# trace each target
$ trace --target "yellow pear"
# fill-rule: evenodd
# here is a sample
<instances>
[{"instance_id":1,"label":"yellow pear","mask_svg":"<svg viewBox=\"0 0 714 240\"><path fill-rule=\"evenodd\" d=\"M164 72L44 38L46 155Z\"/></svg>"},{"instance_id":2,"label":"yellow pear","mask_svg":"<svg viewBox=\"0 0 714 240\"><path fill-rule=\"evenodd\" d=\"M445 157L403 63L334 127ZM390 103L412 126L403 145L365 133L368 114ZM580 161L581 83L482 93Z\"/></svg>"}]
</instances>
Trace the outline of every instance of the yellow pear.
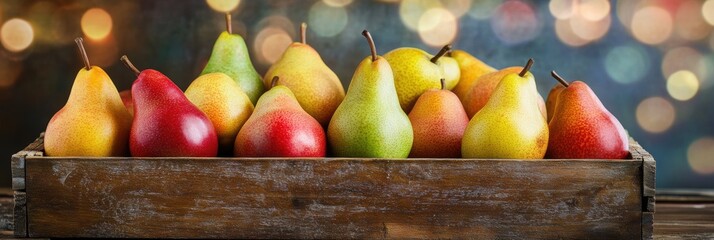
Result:
<instances>
[{"instance_id":1,"label":"yellow pear","mask_svg":"<svg viewBox=\"0 0 714 240\"><path fill-rule=\"evenodd\" d=\"M306 43L306 24L303 23L301 27L301 42L294 42L289 46L278 61L272 65L265 75L263 80L266 88L269 88L272 80L275 76L279 76L281 85L290 89L293 93L304 110L324 126L327 126L332 116L339 105L345 97L345 91L338 77L323 61L317 51Z\"/></svg>"},{"instance_id":2,"label":"yellow pear","mask_svg":"<svg viewBox=\"0 0 714 240\"><path fill-rule=\"evenodd\" d=\"M232 154L236 136L253 111L254 107L249 97L231 77L222 73L209 73L200 76L192 82L185 92L186 98L204 112L212 123L218 136L219 150L222 153Z\"/></svg>"},{"instance_id":3,"label":"yellow pear","mask_svg":"<svg viewBox=\"0 0 714 240\"><path fill-rule=\"evenodd\" d=\"M395 49L384 55L384 57L392 68L394 75L394 80L400 105L405 112L410 112L418 97L426 91L430 89L437 89L441 87L440 79L444 77L444 70L438 65L438 61L451 49L451 45L446 45L434 56L420 49L404 47Z\"/></svg>"},{"instance_id":4,"label":"yellow pear","mask_svg":"<svg viewBox=\"0 0 714 240\"><path fill-rule=\"evenodd\" d=\"M125 156L128 152L128 137L130 132L132 117L124 106L117 89L108 75L100 68L96 66L91 66L83 46L81 37L75 40L78 46L85 65L78 73L75 79L68 99L64 107L58 111L48 123L44 138L45 152L48 156L91 156L95 157L118 156Z\"/></svg>"},{"instance_id":5,"label":"yellow pear","mask_svg":"<svg viewBox=\"0 0 714 240\"><path fill-rule=\"evenodd\" d=\"M473 87L477 79L481 76L485 74L491 73L496 71L496 69L488 65L465 51L459 50L455 50L450 53L451 57L457 61L460 71L460 79L457 85L451 90L462 100L462 104L465 104L464 99Z\"/></svg>"},{"instance_id":6,"label":"yellow pear","mask_svg":"<svg viewBox=\"0 0 714 240\"><path fill-rule=\"evenodd\" d=\"M548 145L549 131L546 119L541 112L537 99L534 78L529 70L533 60L529 60L527 66L519 73L506 74L498 84L491 97L486 104L470 121L466 129L462 143L462 157L467 158L530 159L543 159Z\"/></svg>"},{"instance_id":7,"label":"yellow pear","mask_svg":"<svg viewBox=\"0 0 714 240\"><path fill-rule=\"evenodd\" d=\"M444 89L451 90L457 85L460 79L461 74L461 70L458 63L453 57L444 56L438 59L437 64L442 70L445 83Z\"/></svg>"}]
</instances>

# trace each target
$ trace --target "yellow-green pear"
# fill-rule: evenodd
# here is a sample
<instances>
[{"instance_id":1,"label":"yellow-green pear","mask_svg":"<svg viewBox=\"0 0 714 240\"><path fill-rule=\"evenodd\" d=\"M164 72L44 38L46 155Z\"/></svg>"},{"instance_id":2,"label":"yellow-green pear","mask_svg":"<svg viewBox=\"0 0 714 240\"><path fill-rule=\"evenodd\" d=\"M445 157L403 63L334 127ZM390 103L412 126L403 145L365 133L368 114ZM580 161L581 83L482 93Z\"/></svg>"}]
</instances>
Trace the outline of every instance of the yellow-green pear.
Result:
<instances>
[{"instance_id":1,"label":"yellow-green pear","mask_svg":"<svg viewBox=\"0 0 714 240\"><path fill-rule=\"evenodd\" d=\"M445 45L435 57L420 49L404 47L395 49L384 55L384 57L389 63L394 73L394 80L400 105L405 112L410 112L418 97L423 93L429 89L436 89L440 88L440 79L444 77L444 70L438 65L438 61L451 49L451 45Z\"/></svg>"},{"instance_id":2,"label":"yellow-green pear","mask_svg":"<svg viewBox=\"0 0 714 240\"><path fill-rule=\"evenodd\" d=\"M548 125L540 110L533 75L528 71L533 62L530 58L528 63L520 73L506 74L496 87L487 103L470 121L466 129L462 143L462 157L467 158L527 159L542 159L547 151L549 132Z\"/></svg>"},{"instance_id":3,"label":"yellow-green pear","mask_svg":"<svg viewBox=\"0 0 714 240\"><path fill-rule=\"evenodd\" d=\"M485 74L497 71L497 70L473 56L467 52L460 50L455 50L450 52L450 56L458 62L460 73L460 79L457 84L452 90L461 100L463 105L467 103L464 100L475 84L479 77Z\"/></svg>"},{"instance_id":4,"label":"yellow-green pear","mask_svg":"<svg viewBox=\"0 0 714 240\"><path fill-rule=\"evenodd\" d=\"M384 58L377 55L375 44L369 33L365 30L362 34L366 37L371 49L371 55L360 62L351 80L345 99L337 109L328 127L328 141L335 156L342 157L406 158L409 154L413 143L413 133L410 121L405 112L401 109L394 84L393 73L389 64Z\"/></svg>"},{"instance_id":5,"label":"yellow-green pear","mask_svg":"<svg viewBox=\"0 0 714 240\"><path fill-rule=\"evenodd\" d=\"M267 89L274 76L280 76L281 85L290 89L293 93L304 110L324 126L327 126L336 109L345 97L345 91L337 75L325 64L316 50L306 43L306 29L307 25L304 22L301 26L301 42L294 42L289 46L278 61L272 65L265 75L263 80Z\"/></svg>"},{"instance_id":6,"label":"yellow-green pear","mask_svg":"<svg viewBox=\"0 0 714 240\"><path fill-rule=\"evenodd\" d=\"M218 137L219 151L223 154L232 154L233 150L234 142L239 131L253 111L254 107L248 96L232 78L225 74L221 73L209 73L198 77L191 83L185 92L186 97L197 107L204 112L215 128Z\"/></svg>"},{"instance_id":7,"label":"yellow-green pear","mask_svg":"<svg viewBox=\"0 0 714 240\"><path fill-rule=\"evenodd\" d=\"M78 46L85 65L78 73L75 79L68 99L64 107L58 111L48 123L44 139L45 153L49 156L89 156L96 157L123 156L128 153L128 139L131 127L132 118L124 105L117 89L108 75L99 67L90 65L80 37L74 40Z\"/></svg>"}]
</instances>

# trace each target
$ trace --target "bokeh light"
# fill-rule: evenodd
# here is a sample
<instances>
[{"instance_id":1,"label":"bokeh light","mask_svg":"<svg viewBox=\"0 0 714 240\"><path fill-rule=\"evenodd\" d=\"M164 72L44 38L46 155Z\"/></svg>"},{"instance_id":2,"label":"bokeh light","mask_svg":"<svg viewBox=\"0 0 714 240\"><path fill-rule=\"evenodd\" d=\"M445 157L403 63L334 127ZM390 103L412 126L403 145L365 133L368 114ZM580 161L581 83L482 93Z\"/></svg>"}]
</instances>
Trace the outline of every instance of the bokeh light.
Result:
<instances>
[{"instance_id":1,"label":"bokeh light","mask_svg":"<svg viewBox=\"0 0 714 240\"><path fill-rule=\"evenodd\" d=\"M318 35L324 37L332 37L342 32L345 28L348 22L348 14L344 7L336 7L328 5L322 2L317 2L310 8L308 18L309 29Z\"/></svg>"},{"instance_id":2,"label":"bokeh light","mask_svg":"<svg viewBox=\"0 0 714 240\"><path fill-rule=\"evenodd\" d=\"M100 8L91 8L84 13L81 19L81 26L82 30L87 37L94 40L101 40L108 36L112 29L112 25L113 25L111 16L104 10Z\"/></svg>"},{"instance_id":3,"label":"bokeh light","mask_svg":"<svg viewBox=\"0 0 714 240\"><path fill-rule=\"evenodd\" d=\"M434 8L423 14L419 22L419 27L418 32L421 39L428 45L438 47L451 43L456 38L458 27L456 17L451 12L441 8Z\"/></svg>"},{"instance_id":4,"label":"bokeh light","mask_svg":"<svg viewBox=\"0 0 714 240\"><path fill-rule=\"evenodd\" d=\"M91 64L97 66L104 68L108 67L115 64L120 58L119 51L119 47L117 42L112 33L102 41L96 42L89 42L85 41L84 45L85 47Z\"/></svg>"},{"instance_id":5,"label":"bokeh light","mask_svg":"<svg viewBox=\"0 0 714 240\"><path fill-rule=\"evenodd\" d=\"M674 20L675 22L675 30L678 36L685 40L695 41L703 39L707 37L711 31L712 27L705 20L701 12L702 6L702 2L697 0L692 0L688 1L683 1L677 10Z\"/></svg>"},{"instance_id":6,"label":"bokeh light","mask_svg":"<svg viewBox=\"0 0 714 240\"><path fill-rule=\"evenodd\" d=\"M458 19L464 15L470 10L472 2L471 0L441 0L441 2L444 8L445 8L454 15L454 17Z\"/></svg>"},{"instance_id":7,"label":"bokeh light","mask_svg":"<svg viewBox=\"0 0 714 240\"><path fill-rule=\"evenodd\" d=\"M499 6L491 20L491 27L495 35L506 44L513 45L527 42L535 38L540 31L539 19L537 18L536 13L532 6L522 1L516 0L508 0Z\"/></svg>"},{"instance_id":8,"label":"bokeh light","mask_svg":"<svg viewBox=\"0 0 714 240\"><path fill-rule=\"evenodd\" d=\"M631 29L633 34L636 39L644 43L652 45L661 43L668 39L672 33L673 25L672 18L668 11L656 6L648 6L636 11L632 18Z\"/></svg>"},{"instance_id":9,"label":"bokeh light","mask_svg":"<svg viewBox=\"0 0 714 240\"><path fill-rule=\"evenodd\" d=\"M588 41L593 41L602 38L608 31L610 27L611 23L611 16L607 15L599 20L592 21L584 17L584 15L576 15L569 19L570 25L573 32L580 38L584 39Z\"/></svg>"},{"instance_id":10,"label":"bokeh light","mask_svg":"<svg viewBox=\"0 0 714 240\"><path fill-rule=\"evenodd\" d=\"M641 1L625 0L618 0L615 10L616 8L617 20L618 18L622 25L628 28L631 28L632 19L637 9L643 5Z\"/></svg>"},{"instance_id":11,"label":"bokeh light","mask_svg":"<svg viewBox=\"0 0 714 240\"><path fill-rule=\"evenodd\" d=\"M575 34L570 24L570 20L566 19L567 20L557 19L555 23L555 29L557 37L565 44L574 47L578 47L583 46L591 42L582 38Z\"/></svg>"},{"instance_id":12,"label":"bokeh light","mask_svg":"<svg viewBox=\"0 0 714 240\"><path fill-rule=\"evenodd\" d=\"M700 81L700 89L707 89L714 85L714 66L714 53L712 53L699 59L695 73L698 77Z\"/></svg>"},{"instance_id":13,"label":"bokeh light","mask_svg":"<svg viewBox=\"0 0 714 240\"><path fill-rule=\"evenodd\" d=\"M12 61L6 58L0 58L0 74L0 89L6 89L11 87L15 84L19 77L22 71L23 66L22 62Z\"/></svg>"},{"instance_id":14,"label":"bokeh light","mask_svg":"<svg viewBox=\"0 0 714 240\"><path fill-rule=\"evenodd\" d=\"M651 133L660 133L669 129L675 121L675 110L673 105L666 99L659 97L649 97L638 104L636 111L636 119L639 126L644 130Z\"/></svg>"},{"instance_id":15,"label":"bokeh light","mask_svg":"<svg viewBox=\"0 0 714 240\"><path fill-rule=\"evenodd\" d=\"M707 0L702 6L701 12L706 22L713 26L714 26L714 0Z\"/></svg>"},{"instance_id":16,"label":"bokeh light","mask_svg":"<svg viewBox=\"0 0 714 240\"><path fill-rule=\"evenodd\" d=\"M672 98L682 101L689 100L695 96L699 88L699 82L696 75L689 71L685 70L681 70L674 73L667 79L667 83L666 87L668 92Z\"/></svg>"},{"instance_id":17,"label":"bokeh light","mask_svg":"<svg viewBox=\"0 0 714 240\"><path fill-rule=\"evenodd\" d=\"M34 32L32 26L26 21L22 19L17 18L13 18L4 23L0 29L0 41L4 48L12 52L19 52L24 50L29 47L32 43L34 38Z\"/></svg>"},{"instance_id":18,"label":"bokeh light","mask_svg":"<svg viewBox=\"0 0 714 240\"><path fill-rule=\"evenodd\" d=\"M224 13L226 12L230 12L237 8L241 1L239 0L206 0L206 1L209 6L210 7L216 11Z\"/></svg>"},{"instance_id":19,"label":"bokeh light","mask_svg":"<svg viewBox=\"0 0 714 240\"><path fill-rule=\"evenodd\" d=\"M579 14L585 19L589 21L599 21L609 15L610 11L610 4L608 0L579 0L577 7Z\"/></svg>"},{"instance_id":20,"label":"bokeh light","mask_svg":"<svg viewBox=\"0 0 714 240\"><path fill-rule=\"evenodd\" d=\"M615 82L623 84L630 84L641 80L650 69L650 58L645 49L638 45L623 45L612 48L608 52L604 60L605 68L607 73Z\"/></svg>"},{"instance_id":21,"label":"bokeh light","mask_svg":"<svg viewBox=\"0 0 714 240\"><path fill-rule=\"evenodd\" d=\"M470 9L469 9L468 14L472 19L482 20L490 18L498 7L502 2L502 0L479 0L471 3Z\"/></svg>"},{"instance_id":22,"label":"bokeh light","mask_svg":"<svg viewBox=\"0 0 714 240\"><path fill-rule=\"evenodd\" d=\"M399 14L402 21L407 28L414 31L417 31L419 27L419 22L423 14L429 10L434 8L438 8L442 7L439 1L429 0L404 0L400 3L399 10Z\"/></svg>"},{"instance_id":23,"label":"bokeh light","mask_svg":"<svg viewBox=\"0 0 714 240\"><path fill-rule=\"evenodd\" d=\"M551 0L549 3L549 10L552 15L557 19L563 20L571 18L577 10L577 6L578 2L575 0Z\"/></svg>"},{"instance_id":24,"label":"bokeh light","mask_svg":"<svg viewBox=\"0 0 714 240\"><path fill-rule=\"evenodd\" d=\"M283 29L278 27L267 27L262 30L256 35L254 43L254 48L257 54L257 58L259 62L266 64L272 64L276 62L281 56L285 50L293 41L289 33Z\"/></svg>"},{"instance_id":25,"label":"bokeh light","mask_svg":"<svg viewBox=\"0 0 714 240\"><path fill-rule=\"evenodd\" d=\"M709 46L712 51L714 51L714 34L712 34L709 39Z\"/></svg>"},{"instance_id":26,"label":"bokeh light","mask_svg":"<svg viewBox=\"0 0 714 240\"><path fill-rule=\"evenodd\" d=\"M667 77L680 70L688 70L694 72L697 77L701 78L705 77L700 70L699 72L697 68L702 56L697 50L690 47L677 47L669 50L665 53L662 59L662 76Z\"/></svg>"},{"instance_id":27,"label":"bokeh light","mask_svg":"<svg viewBox=\"0 0 714 240\"><path fill-rule=\"evenodd\" d=\"M687 150L687 158L689 165L693 171L699 174L714 174L714 138L710 137L704 137L696 140L690 144Z\"/></svg>"},{"instance_id":28,"label":"bokeh light","mask_svg":"<svg viewBox=\"0 0 714 240\"><path fill-rule=\"evenodd\" d=\"M352 0L323 0L324 3L330 6L335 7L344 7L352 3L354 1Z\"/></svg>"}]
</instances>

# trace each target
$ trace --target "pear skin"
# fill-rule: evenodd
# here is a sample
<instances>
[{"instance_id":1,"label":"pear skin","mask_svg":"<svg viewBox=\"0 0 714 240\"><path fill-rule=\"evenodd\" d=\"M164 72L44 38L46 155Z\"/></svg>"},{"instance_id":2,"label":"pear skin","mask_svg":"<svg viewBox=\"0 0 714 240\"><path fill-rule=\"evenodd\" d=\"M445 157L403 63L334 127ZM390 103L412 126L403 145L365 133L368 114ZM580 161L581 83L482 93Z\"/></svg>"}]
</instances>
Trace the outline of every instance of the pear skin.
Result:
<instances>
[{"instance_id":1,"label":"pear skin","mask_svg":"<svg viewBox=\"0 0 714 240\"><path fill-rule=\"evenodd\" d=\"M445 89L452 90L458 83L460 79L461 75L461 70L458 63L453 57L443 56L437 60L437 65L441 68L443 73L443 77L445 80Z\"/></svg>"},{"instance_id":2,"label":"pear skin","mask_svg":"<svg viewBox=\"0 0 714 240\"><path fill-rule=\"evenodd\" d=\"M249 98L232 78L222 73L211 73L200 76L191 83L185 92L187 98L202 111L203 111L212 123L218 136L219 152L233 154L234 141L238 132L249 117L253 111L254 107Z\"/></svg>"},{"instance_id":3,"label":"pear skin","mask_svg":"<svg viewBox=\"0 0 714 240\"><path fill-rule=\"evenodd\" d=\"M255 110L236 137L234 155L244 157L324 157L326 153L326 139L323 127L312 117L302 109L295 96L287 86L278 85L263 94L256 105Z\"/></svg>"},{"instance_id":4,"label":"pear skin","mask_svg":"<svg viewBox=\"0 0 714 240\"><path fill-rule=\"evenodd\" d=\"M549 123L550 135L546 157L560 159L623 159L629 157L629 144L627 135L622 125L604 106L592 90L586 83L579 81L574 81L563 88L558 97L553 117Z\"/></svg>"},{"instance_id":5,"label":"pear skin","mask_svg":"<svg viewBox=\"0 0 714 240\"><path fill-rule=\"evenodd\" d=\"M87 156L96 157L125 156L128 152L128 140L132 118L123 103L117 89L108 75L99 67L90 65L82 44L82 38L75 39L85 62L85 67L80 70L75 79L68 99L64 107L57 112L48 123L44 138L45 153L49 156Z\"/></svg>"},{"instance_id":6,"label":"pear skin","mask_svg":"<svg viewBox=\"0 0 714 240\"><path fill-rule=\"evenodd\" d=\"M461 50L453 50L450 54L451 57L457 61L460 71L460 78L457 85L451 90L462 100L462 104L465 104L464 99L473 87L475 83L482 75L494 72L498 71L497 70L468 53Z\"/></svg>"},{"instance_id":7,"label":"pear skin","mask_svg":"<svg viewBox=\"0 0 714 240\"><path fill-rule=\"evenodd\" d=\"M536 93L533 75L527 71L531 63L530 59L527 67L520 73L506 74L498 84L491 97L486 104L469 122L462 141L462 157L467 158L527 159L543 159L548 146L549 130L545 118L539 108Z\"/></svg>"},{"instance_id":8,"label":"pear skin","mask_svg":"<svg viewBox=\"0 0 714 240\"><path fill-rule=\"evenodd\" d=\"M437 65L438 60L452 47L447 44L435 57L422 50L415 48L398 48L387 53L383 56L389 63L394 73L394 82L399 99L400 105L405 112L410 112L418 97L428 89L440 88L440 79L444 77L443 69Z\"/></svg>"},{"instance_id":9,"label":"pear skin","mask_svg":"<svg viewBox=\"0 0 714 240\"><path fill-rule=\"evenodd\" d=\"M478 78L474 83L471 89L462 100L466 112L469 117L473 117L477 112L483 108L488 100L489 100L492 93L498 84L504 76L513 73L518 73L522 71L523 67L518 66L514 67L508 67L495 72L488 73ZM547 114L545 103L541 95L535 90L536 96L539 106L538 106L544 118L548 115ZM531 83L535 86L535 81Z\"/></svg>"},{"instance_id":10,"label":"pear skin","mask_svg":"<svg viewBox=\"0 0 714 240\"><path fill-rule=\"evenodd\" d=\"M248 95L254 105L265 90L260 76L255 69L251 61L245 41L239 34L232 34L230 26L230 15L227 13L226 18L228 30L221 33L215 43L210 57L205 67L200 75L217 72L223 73L229 76L240 85L241 89Z\"/></svg>"},{"instance_id":11,"label":"pear skin","mask_svg":"<svg viewBox=\"0 0 714 240\"><path fill-rule=\"evenodd\" d=\"M323 126L327 126L334 112L344 98L345 92L343 87L337 75L325 64L316 50L309 45L303 42L293 42L286 50L278 61L270 67L263 80L267 88L274 76L279 76L281 85L287 87L293 92L303 109L320 122ZM306 25L303 24L301 33L304 39Z\"/></svg>"},{"instance_id":12,"label":"pear skin","mask_svg":"<svg viewBox=\"0 0 714 240\"><path fill-rule=\"evenodd\" d=\"M420 96L408 116L411 122L414 133L414 142L409 157L418 158L457 158L461 157L461 151L462 139L469 120L457 96L449 90L441 89L430 89Z\"/></svg>"},{"instance_id":13,"label":"pear skin","mask_svg":"<svg viewBox=\"0 0 714 240\"><path fill-rule=\"evenodd\" d=\"M412 127L409 119L400 106L395 87L394 76L390 65L385 58L377 56L373 41L366 29L363 33L370 44L372 55L361 61L354 73L344 100L337 109L328 127L328 139L331 149L335 156L342 157L404 158L408 157L413 141Z\"/></svg>"},{"instance_id":14,"label":"pear skin","mask_svg":"<svg viewBox=\"0 0 714 240\"><path fill-rule=\"evenodd\" d=\"M560 93L565 87L561 84L556 84L550 91L547 97L546 101L547 121L550 122L554 113L555 107L557 100L558 96Z\"/></svg>"}]
</instances>

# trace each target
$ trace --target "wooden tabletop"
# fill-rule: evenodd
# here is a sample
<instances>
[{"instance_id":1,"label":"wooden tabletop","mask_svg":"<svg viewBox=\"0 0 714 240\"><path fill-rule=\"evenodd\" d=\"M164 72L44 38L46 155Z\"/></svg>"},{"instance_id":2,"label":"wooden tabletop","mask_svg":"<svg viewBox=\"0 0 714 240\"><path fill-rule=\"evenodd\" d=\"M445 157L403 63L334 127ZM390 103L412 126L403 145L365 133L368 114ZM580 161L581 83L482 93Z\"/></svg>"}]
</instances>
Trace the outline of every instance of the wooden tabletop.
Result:
<instances>
[{"instance_id":1,"label":"wooden tabletop","mask_svg":"<svg viewBox=\"0 0 714 240\"><path fill-rule=\"evenodd\" d=\"M675 190L663 191L658 190L656 206L656 212L654 216L654 239L714 239L714 191ZM12 219L13 213L13 201L11 190L7 189L0 189L0 238L12 237L14 228Z\"/></svg>"}]
</instances>

